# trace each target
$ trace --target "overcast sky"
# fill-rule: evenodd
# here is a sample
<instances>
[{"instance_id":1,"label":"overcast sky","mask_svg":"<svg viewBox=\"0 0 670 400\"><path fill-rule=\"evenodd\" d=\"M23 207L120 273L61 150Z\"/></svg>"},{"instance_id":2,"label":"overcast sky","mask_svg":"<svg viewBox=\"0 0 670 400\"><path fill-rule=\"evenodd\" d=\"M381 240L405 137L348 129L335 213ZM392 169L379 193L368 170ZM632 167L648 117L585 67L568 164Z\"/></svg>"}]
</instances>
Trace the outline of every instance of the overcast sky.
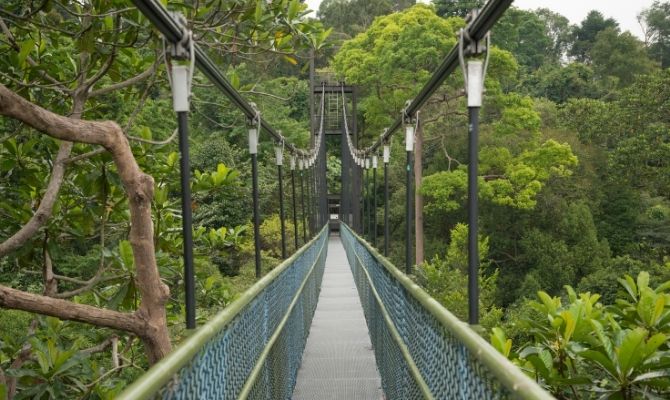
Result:
<instances>
[{"instance_id":1,"label":"overcast sky","mask_svg":"<svg viewBox=\"0 0 670 400\"><path fill-rule=\"evenodd\" d=\"M515 0L513 6L524 9L548 8L565 16L574 24L581 22L590 10L596 9L602 13L607 17L611 17L618 21L622 30L628 30L641 38L642 32L636 18L638 13L652 4L653 0ZM308 5L314 10L317 10L321 0L307 0ZM429 0L422 1L428 4Z\"/></svg>"}]
</instances>

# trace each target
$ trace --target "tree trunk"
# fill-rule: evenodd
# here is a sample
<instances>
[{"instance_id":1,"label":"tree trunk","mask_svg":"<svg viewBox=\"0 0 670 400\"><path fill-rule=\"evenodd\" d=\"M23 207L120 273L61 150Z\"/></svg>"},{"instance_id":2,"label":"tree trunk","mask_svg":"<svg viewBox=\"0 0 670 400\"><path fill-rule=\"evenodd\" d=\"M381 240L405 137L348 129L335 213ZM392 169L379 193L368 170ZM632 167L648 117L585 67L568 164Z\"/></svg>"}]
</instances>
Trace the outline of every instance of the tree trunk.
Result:
<instances>
[{"instance_id":1,"label":"tree trunk","mask_svg":"<svg viewBox=\"0 0 670 400\"><path fill-rule=\"evenodd\" d=\"M422 179L422 158L423 136L423 128L419 119L415 135L415 147L414 168L415 190L415 244L416 248L415 251L416 265L419 266L424 262L424 238L423 197L420 192L420 190Z\"/></svg>"},{"instance_id":2,"label":"tree trunk","mask_svg":"<svg viewBox=\"0 0 670 400\"><path fill-rule=\"evenodd\" d=\"M101 145L111 154L129 200L130 220L131 227L129 236L136 268L136 283L141 295L141 304L135 313L121 313L24 292L0 286L0 306L47 314L60 318L85 322L133 332L142 338L150 364L155 363L170 351L171 345L167 328L165 305L169 295L169 288L161 282L156 263L153 236L151 205L154 189L153 178L141 171L133 155L127 139L119 125L110 121L85 121L61 116L40 107L19 96L0 83L0 114L16 119L54 138L69 142L78 142Z\"/></svg>"}]
</instances>

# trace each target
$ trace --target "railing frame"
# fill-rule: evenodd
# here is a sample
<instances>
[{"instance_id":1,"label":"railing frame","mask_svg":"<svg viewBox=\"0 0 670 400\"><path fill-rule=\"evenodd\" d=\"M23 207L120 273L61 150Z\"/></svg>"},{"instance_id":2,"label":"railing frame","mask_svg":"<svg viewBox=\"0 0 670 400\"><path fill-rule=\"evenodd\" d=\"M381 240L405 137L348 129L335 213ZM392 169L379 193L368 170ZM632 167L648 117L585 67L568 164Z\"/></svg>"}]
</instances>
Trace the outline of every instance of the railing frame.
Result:
<instances>
[{"instance_id":1,"label":"railing frame","mask_svg":"<svg viewBox=\"0 0 670 400\"><path fill-rule=\"evenodd\" d=\"M486 368L510 393L518 398L526 400L550 400L555 398L501 354L464 322L460 320L414 282L347 225L342 222L340 230L345 230L361 243L377 262L416 300L446 329L460 342L464 345L468 352ZM382 312L384 319L396 341L401 340L394 323L382 303L370 274L358 253L353 249L357 260L361 265ZM426 398L430 400L434 396L429 391L406 345L398 343L412 375ZM420 381L415 375L419 373Z\"/></svg>"},{"instance_id":2,"label":"railing frame","mask_svg":"<svg viewBox=\"0 0 670 400\"><path fill-rule=\"evenodd\" d=\"M199 328L163 359L152 367L144 374L121 393L117 398L125 400L138 399L148 399L160 392L180 370L186 366L209 342L213 338L223 330L265 289L284 272L292 266L296 260L327 233L328 225L324 225L320 232L311 239L295 253L272 270L247 290L243 294L215 316L206 324ZM261 353L242 390L248 386L252 386L258 364L262 365L276 338L281 331L304 287L306 282L314 271L324 250L328 245L327 237L305 276L305 278L288 307L284 317L280 322Z\"/></svg>"}]
</instances>

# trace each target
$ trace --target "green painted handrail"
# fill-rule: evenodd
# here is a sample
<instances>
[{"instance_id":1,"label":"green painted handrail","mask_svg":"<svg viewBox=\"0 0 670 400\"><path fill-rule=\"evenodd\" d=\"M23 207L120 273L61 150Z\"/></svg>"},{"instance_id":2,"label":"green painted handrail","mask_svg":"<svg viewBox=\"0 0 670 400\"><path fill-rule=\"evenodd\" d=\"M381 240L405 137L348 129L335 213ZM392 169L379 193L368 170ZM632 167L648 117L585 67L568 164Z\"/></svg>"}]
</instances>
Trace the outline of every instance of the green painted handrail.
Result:
<instances>
[{"instance_id":1,"label":"green painted handrail","mask_svg":"<svg viewBox=\"0 0 670 400\"><path fill-rule=\"evenodd\" d=\"M189 337L163 359L152 367L119 395L117 399L127 400L148 399L155 394L170 381L174 375L190 361L207 343L211 339L223 329L261 292L284 271L290 267L296 259L300 256L321 237L324 231L328 228L327 223L319 233L303 246L295 253L263 277L246 291L237 299L211 319L208 323L199 328Z\"/></svg>"},{"instance_id":2,"label":"green painted handrail","mask_svg":"<svg viewBox=\"0 0 670 400\"><path fill-rule=\"evenodd\" d=\"M460 320L433 298L382 255L372 246L344 223L340 224L365 247L370 253L407 291L413 297L429 312L459 341L467 348L469 352L491 372L500 382L506 388L516 397L526 400L556 400L553 396L549 393L501 354L466 324Z\"/></svg>"}]
</instances>

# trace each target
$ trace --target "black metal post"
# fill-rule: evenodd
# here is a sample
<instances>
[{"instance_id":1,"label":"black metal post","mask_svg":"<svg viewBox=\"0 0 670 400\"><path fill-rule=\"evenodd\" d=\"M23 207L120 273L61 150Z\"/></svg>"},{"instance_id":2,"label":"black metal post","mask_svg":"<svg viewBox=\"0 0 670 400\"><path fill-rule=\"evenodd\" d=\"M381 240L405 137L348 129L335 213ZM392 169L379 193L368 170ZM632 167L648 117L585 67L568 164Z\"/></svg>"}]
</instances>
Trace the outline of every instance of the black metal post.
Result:
<instances>
[{"instance_id":1,"label":"black metal post","mask_svg":"<svg viewBox=\"0 0 670 400\"><path fill-rule=\"evenodd\" d=\"M261 270L260 237L260 218L259 201L258 178L258 162L256 153L251 153L252 171L252 189L253 211L254 239L255 261L255 274L257 279L261 277Z\"/></svg>"},{"instance_id":2,"label":"black metal post","mask_svg":"<svg viewBox=\"0 0 670 400\"><path fill-rule=\"evenodd\" d=\"M406 273L409 274L411 273L412 262L411 258L412 252L411 233L412 229L412 151L407 151L406 180L406 230L405 234L406 246L405 256L406 266Z\"/></svg>"},{"instance_id":3,"label":"black metal post","mask_svg":"<svg viewBox=\"0 0 670 400\"><path fill-rule=\"evenodd\" d=\"M389 208L389 201L388 178L388 163L384 161L384 224L384 256L388 256L389 244L389 224L388 220Z\"/></svg>"},{"instance_id":4,"label":"black metal post","mask_svg":"<svg viewBox=\"0 0 670 400\"><path fill-rule=\"evenodd\" d=\"M284 195L283 182L282 165L280 164L276 167L278 167L279 192L280 214L281 238L281 242L282 258L285 259L287 258L286 233L285 225L284 204Z\"/></svg>"},{"instance_id":5,"label":"black metal post","mask_svg":"<svg viewBox=\"0 0 670 400\"><path fill-rule=\"evenodd\" d=\"M295 175L294 167L292 165L291 174L292 198L293 221L294 229L294 233L295 251L297 251L299 247L298 238L297 210L296 194Z\"/></svg>"},{"instance_id":6,"label":"black metal post","mask_svg":"<svg viewBox=\"0 0 670 400\"><path fill-rule=\"evenodd\" d=\"M301 206L302 214L303 236L303 244L307 242L307 232L306 219L305 206L304 183L304 171L300 169L300 176L301 198Z\"/></svg>"},{"instance_id":7,"label":"black metal post","mask_svg":"<svg viewBox=\"0 0 670 400\"><path fill-rule=\"evenodd\" d=\"M376 247L377 245L377 212L376 184L377 168L375 164L373 167L373 177L372 198L373 204L372 211L372 222L373 220L372 227L372 238L373 246Z\"/></svg>"},{"instance_id":8,"label":"black metal post","mask_svg":"<svg viewBox=\"0 0 670 400\"><path fill-rule=\"evenodd\" d=\"M313 218L312 195L312 184L311 173L310 169L306 169L305 174L306 183L307 201L307 223L308 237L312 238L313 232Z\"/></svg>"},{"instance_id":9,"label":"black metal post","mask_svg":"<svg viewBox=\"0 0 670 400\"><path fill-rule=\"evenodd\" d=\"M478 300L479 296L478 277L479 256L478 251L478 145L479 123L479 107L469 107L469 145L468 184L468 289L469 311L469 322L472 326L478 324L479 318L479 307Z\"/></svg>"},{"instance_id":10,"label":"black metal post","mask_svg":"<svg viewBox=\"0 0 670 400\"><path fill-rule=\"evenodd\" d=\"M366 236L366 217L367 209L366 211L367 205L367 170L363 166L362 168L363 180L362 178L363 186L362 193L363 193L361 201L362 201L362 216L361 221L362 237L365 238Z\"/></svg>"},{"instance_id":11,"label":"black metal post","mask_svg":"<svg viewBox=\"0 0 670 400\"><path fill-rule=\"evenodd\" d=\"M195 276L193 262L192 210L191 205L190 172L189 144L188 139L188 112L177 112L179 135L180 163L180 169L182 204L183 249L184 259L185 308L186 314L186 325L187 329L195 329L196 325L195 318Z\"/></svg>"}]
</instances>

